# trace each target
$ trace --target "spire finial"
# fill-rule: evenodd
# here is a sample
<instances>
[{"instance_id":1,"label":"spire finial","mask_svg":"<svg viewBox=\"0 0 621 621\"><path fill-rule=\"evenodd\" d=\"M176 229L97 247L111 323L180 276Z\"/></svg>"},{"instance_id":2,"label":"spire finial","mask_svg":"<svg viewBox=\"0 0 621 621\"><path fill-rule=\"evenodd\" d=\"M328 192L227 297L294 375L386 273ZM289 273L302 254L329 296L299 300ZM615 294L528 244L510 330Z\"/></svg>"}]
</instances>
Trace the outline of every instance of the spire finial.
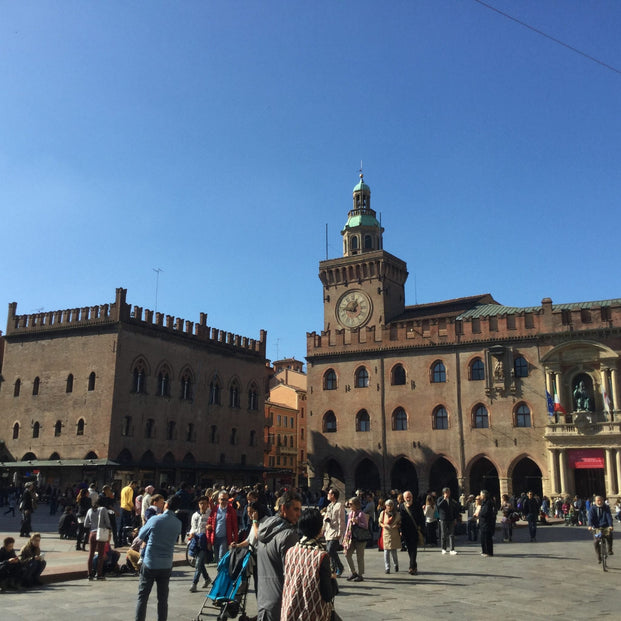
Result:
<instances>
[{"instance_id":1,"label":"spire finial","mask_svg":"<svg viewBox=\"0 0 621 621\"><path fill-rule=\"evenodd\" d=\"M362 182L364 174L363 173L363 162L361 159L361 163L359 171L359 177L361 180Z\"/></svg>"}]
</instances>

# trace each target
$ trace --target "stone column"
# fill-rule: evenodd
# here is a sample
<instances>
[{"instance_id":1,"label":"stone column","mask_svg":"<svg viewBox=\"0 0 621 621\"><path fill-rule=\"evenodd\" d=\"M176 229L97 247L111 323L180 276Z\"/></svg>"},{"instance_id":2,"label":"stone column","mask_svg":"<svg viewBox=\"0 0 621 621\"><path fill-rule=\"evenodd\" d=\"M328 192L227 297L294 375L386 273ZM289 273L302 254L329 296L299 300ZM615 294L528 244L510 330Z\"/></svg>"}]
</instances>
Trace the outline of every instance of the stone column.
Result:
<instances>
[{"instance_id":1,"label":"stone column","mask_svg":"<svg viewBox=\"0 0 621 621\"><path fill-rule=\"evenodd\" d=\"M607 497L612 496L617 488L615 467L613 449L607 448L605 451L605 492Z\"/></svg>"},{"instance_id":2,"label":"stone column","mask_svg":"<svg viewBox=\"0 0 621 621\"><path fill-rule=\"evenodd\" d=\"M611 368L611 377L609 398L610 398L613 410L613 411L617 412L621 406L619 399L619 391L618 376L618 372L616 368Z\"/></svg>"},{"instance_id":3,"label":"stone column","mask_svg":"<svg viewBox=\"0 0 621 621\"><path fill-rule=\"evenodd\" d=\"M509 478L507 477L499 477L499 493L501 497L504 494L510 494L509 489Z\"/></svg>"},{"instance_id":4,"label":"stone column","mask_svg":"<svg viewBox=\"0 0 621 621\"><path fill-rule=\"evenodd\" d=\"M559 493L557 472L558 456L558 449L549 449L548 452L549 481L550 481L550 495L558 495Z\"/></svg>"},{"instance_id":5,"label":"stone column","mask_svg":"<svg viewBox=\"0 0 621 621\"><path fill-rule=\"evenodd\" d=\"M621 449L616 449L616 456L615 460L616 464L615 471L616 469L617 491L617 495L621 495Z\"/></svg>"},{"instance_id":6,"label":"stone column","mask_svg":"<svg viewBox=\"0 0 621 621\"><path fill-rule=\"evenodd\" d=\"M569 493L568 484L567 459L566 449L561 449L559 452L559 465L561 493L565 494Z\"/></svg>"}]
</instances>

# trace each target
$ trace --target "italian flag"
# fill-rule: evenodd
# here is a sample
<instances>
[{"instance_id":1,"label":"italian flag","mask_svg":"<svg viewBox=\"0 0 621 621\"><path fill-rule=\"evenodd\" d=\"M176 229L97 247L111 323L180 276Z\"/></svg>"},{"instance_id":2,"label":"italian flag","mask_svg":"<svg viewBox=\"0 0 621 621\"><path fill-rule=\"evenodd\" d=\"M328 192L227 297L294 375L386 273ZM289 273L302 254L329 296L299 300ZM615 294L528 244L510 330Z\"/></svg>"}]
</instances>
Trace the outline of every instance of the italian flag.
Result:
<instances>
[{"instance_id":1,"label":"italian flag","mask_svg":"<svg viewBox=\"0 0 621 621\"><path fill-rule=\"evenodd\" d=\"M560 402L560 399L555 386L554 393L554 412L559 412L565 414L566 414L566 410L563 407Z\"/></svg>"}]
</instances>

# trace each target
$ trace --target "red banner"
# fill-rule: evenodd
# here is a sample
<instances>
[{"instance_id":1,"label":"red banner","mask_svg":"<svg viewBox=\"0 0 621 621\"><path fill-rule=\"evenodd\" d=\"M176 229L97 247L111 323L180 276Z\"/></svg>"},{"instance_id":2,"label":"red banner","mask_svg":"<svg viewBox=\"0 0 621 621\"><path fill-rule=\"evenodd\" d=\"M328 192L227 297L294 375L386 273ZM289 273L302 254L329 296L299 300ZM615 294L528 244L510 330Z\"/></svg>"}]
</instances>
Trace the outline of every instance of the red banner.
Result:
<instances>
[{"instance_id":1,"label":"red banner","mask_svg":"<svg viewBox=\"0 0 621 621\"><path fill-rule=\"evenodd\" d=\"M604 449L570 449L568 451L569 467L576 469L604 469L605 467Z\"/></svg>"}]
</instances>

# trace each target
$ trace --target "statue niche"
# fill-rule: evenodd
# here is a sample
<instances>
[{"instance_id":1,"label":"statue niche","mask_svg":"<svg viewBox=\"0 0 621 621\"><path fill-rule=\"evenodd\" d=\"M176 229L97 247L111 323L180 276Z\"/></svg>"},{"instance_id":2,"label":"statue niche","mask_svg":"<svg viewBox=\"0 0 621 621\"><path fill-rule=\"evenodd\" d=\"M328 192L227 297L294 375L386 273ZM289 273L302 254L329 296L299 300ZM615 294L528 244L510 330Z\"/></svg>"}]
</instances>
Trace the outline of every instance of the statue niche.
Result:
<instances>
[{"instance_id":1,"label":"statue niche","mask_svg":"<svg viewBox=\"0 0 621 621\"><path fill-rule=\"evenodd\" d=\"M573 389L572 393L574 402L574 411L584 411L593 412L594 410L593 385L591 377L586 374L580 374L575 377L573 383Z\"/></svg>"}]
</instances>

